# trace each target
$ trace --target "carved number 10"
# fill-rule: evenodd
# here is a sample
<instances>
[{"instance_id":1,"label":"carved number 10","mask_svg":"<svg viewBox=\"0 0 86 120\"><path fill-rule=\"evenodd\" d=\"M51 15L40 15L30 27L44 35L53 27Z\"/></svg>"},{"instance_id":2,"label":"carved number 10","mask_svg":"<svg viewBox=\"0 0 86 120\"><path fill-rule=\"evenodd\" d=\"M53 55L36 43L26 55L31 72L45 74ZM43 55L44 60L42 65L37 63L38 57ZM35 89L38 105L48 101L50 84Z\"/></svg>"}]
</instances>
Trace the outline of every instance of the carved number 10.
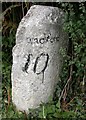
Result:
<instances>
[{"instance_id":1,"label":"carved number 10","mask_svg":"<svg viewBox=\"0 0 86 120\"><path fill-rule=\"evenodd\" d=\"M47 67L49 59L49 55L45 53L41 53L41 54L37 56L33 67L33 72L37 74L37 75L42 74L43 74L43 77L42 82L43 84L44 78L44 74L45 70ZM46 57L46 59L43 64L44 65L43 69L39 72L37 72L37 66L41 57ZM27 71L29 67L30 63L30 57L34 55L30 54L29 53L27 60L27 62L26 62L24 67L22 68L23 72L29 73Z\"/></svg>"}]
</instances>

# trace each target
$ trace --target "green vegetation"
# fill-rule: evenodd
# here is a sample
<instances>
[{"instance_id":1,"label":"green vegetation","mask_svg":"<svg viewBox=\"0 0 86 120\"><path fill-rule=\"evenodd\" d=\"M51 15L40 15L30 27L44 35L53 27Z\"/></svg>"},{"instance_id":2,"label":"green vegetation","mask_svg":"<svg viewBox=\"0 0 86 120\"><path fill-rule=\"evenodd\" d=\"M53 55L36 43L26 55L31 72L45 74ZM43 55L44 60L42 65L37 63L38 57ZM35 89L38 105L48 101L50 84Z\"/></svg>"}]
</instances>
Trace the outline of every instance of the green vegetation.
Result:
<instances>
[{"instance_id":1,"label":"green vegetation","mask_svg":"<svg viewBox=\"0 0 86 120\"><path fill-rule=\"evenodd\" d=\"M86 97L85 94L86 90L85 86L86 82L86 3L23 3L17 2L19 3L14 2L16 3L2 3L2 13L4 20L3 18L2 27L2 54L2 65L2 118L19 118L28 119L28 120L32 118L36 119L41 118L49 119L50 118L54 119L55 118L62 118L70 120L73 118L80 120L86 118L86 112L85 101ZM12 103L11 92L11 76L12 56L12 49L15 44L15 38L16 30L21 19L26 13L32 4L42 4L56 6L64 10L66 14L65 17L64 30L68 32L69 34L69 47L68 52L69 53L65 54L65 50L61 49L61 53L64 59L64 62L62 70L60 77L61 79L57 85L56 92L55 90L54 96L52 101L50 98L50 102L46 104L42 104L39 109L34 110L30 110L30 115L26 115L25 111L24 113L17 111L15 107Z\"/></svg>"}]
</instances>

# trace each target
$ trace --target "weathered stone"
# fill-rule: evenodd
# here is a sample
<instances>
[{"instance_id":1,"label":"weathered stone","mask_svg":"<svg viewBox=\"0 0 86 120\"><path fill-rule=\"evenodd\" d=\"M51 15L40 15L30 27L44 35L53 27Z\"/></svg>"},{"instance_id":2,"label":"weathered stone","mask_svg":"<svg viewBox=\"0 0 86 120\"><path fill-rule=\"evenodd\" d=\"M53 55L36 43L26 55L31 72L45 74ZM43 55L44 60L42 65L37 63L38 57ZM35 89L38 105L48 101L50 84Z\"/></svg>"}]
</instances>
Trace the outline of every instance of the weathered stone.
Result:
<instances>
[{"instance_id":1,"label":"weathered stone","mask_svg":"<svg viewBox=\"0 0 86 120\"><path fill-rule=\"evenodd\" d=\"M41 103L45 103L48 102L50 95L52 98L55 87L55 86L59 79L59 75L61 67L62 62L62 59L59 53L59 51L61 47L66 48L67 46L67 42L68 38L66 33L63 30L63 20L62 20L64 16L62 11L56 7L53 7L36 5L30 8L26 15L21 21L17 30L16 39L16 44L13 49L13 56L12 75L12 99L18 110L25 111L27 112L29 108L37 108Z\"/></svg>"}]
</instances>

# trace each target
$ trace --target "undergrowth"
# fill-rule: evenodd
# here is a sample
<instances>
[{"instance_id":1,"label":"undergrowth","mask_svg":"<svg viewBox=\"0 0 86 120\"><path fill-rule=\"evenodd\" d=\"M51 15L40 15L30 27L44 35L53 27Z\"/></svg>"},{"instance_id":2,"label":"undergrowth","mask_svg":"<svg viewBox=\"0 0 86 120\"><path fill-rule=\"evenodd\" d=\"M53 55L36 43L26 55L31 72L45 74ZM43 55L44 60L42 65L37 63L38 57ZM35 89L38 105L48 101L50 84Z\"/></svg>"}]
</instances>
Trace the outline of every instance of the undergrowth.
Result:
<instances>
[{"instance_id":1,"label":"undergrowth","mask_svg":"<svg viewBox=\"0 0 86 120\"><path fill-rule=\"evenodd\" d=\"M75 118L75 119L79 120L84 119L86 118L86 106L85 108L86 103L85 102L86 98L85 94L86 90L85 86L86 82L86 28L86 7L85 3L55 3L51 4L54 6L54 5L59 7L64 10L66 14L65 17L64 30L68 32L69 36L69 45L68 53L66 54L64 49L60 49L62 57L63 55L64 62L61 74L60 75L61 80L58 82L57 86L53 99L48 102L48 103L40 105L39 109L33 110L28 110L31 112L27 115L25 112L17 111L15 107L12 103L11 88L11 77L12 57L12 49L15 44L15 38L16 30L21 19L26 13L26 12L32 4L32 3L26 3L27 2L22 3L18 2L20 3L3 3L3 8L2 12L4 13L4 18L2 26L2 53L1 51L2 57L2 118L20 118L28 120L33 119L37 119L41 118L48 119L53 118L62 119L62 118L70 120ZM20 17L20 19L17 19L18 14ZM48 3L44 3L44 4L48 5L50 4ZM18 9L20 13L17 13ZM33 4L37 4L35 3L33 3Z\"/></svg>"}]
</instances>

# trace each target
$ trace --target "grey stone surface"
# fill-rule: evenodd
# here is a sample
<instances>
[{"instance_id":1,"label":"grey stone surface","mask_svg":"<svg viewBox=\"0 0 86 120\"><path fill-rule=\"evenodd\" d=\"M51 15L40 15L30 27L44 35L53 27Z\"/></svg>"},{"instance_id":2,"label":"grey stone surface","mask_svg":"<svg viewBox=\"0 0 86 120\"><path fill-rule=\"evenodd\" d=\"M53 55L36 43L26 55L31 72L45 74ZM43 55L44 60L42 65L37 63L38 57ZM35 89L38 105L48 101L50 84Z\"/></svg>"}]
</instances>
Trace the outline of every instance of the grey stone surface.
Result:
<instances>
[{"instance_id":1,"label":"grey stone surface","mask_svg":"<svg viewBox=\"0 0 86 120\"><path fill-rule=\"evenodd\" d=\"M45 6L35 5L30 8L30 9L21 21L17 30L16 37L16 44L13 49L13 58L12 73L11 78L12 76L12 100L13 102L16 106L18 110L29 112L28 111L29 108L34 108L32 109L39 107L40 104L48 102L49 98L53 96L53 93L55 89L55 86L59 79L59 75L62 63L62 59L59 53L59 51L61 47L66 48L67 46L67 42L68 38L67 34L63 31L63 20L62 20L64 16L63 12L59 9L55 7Z\"/></svg>"}]
</instances>

